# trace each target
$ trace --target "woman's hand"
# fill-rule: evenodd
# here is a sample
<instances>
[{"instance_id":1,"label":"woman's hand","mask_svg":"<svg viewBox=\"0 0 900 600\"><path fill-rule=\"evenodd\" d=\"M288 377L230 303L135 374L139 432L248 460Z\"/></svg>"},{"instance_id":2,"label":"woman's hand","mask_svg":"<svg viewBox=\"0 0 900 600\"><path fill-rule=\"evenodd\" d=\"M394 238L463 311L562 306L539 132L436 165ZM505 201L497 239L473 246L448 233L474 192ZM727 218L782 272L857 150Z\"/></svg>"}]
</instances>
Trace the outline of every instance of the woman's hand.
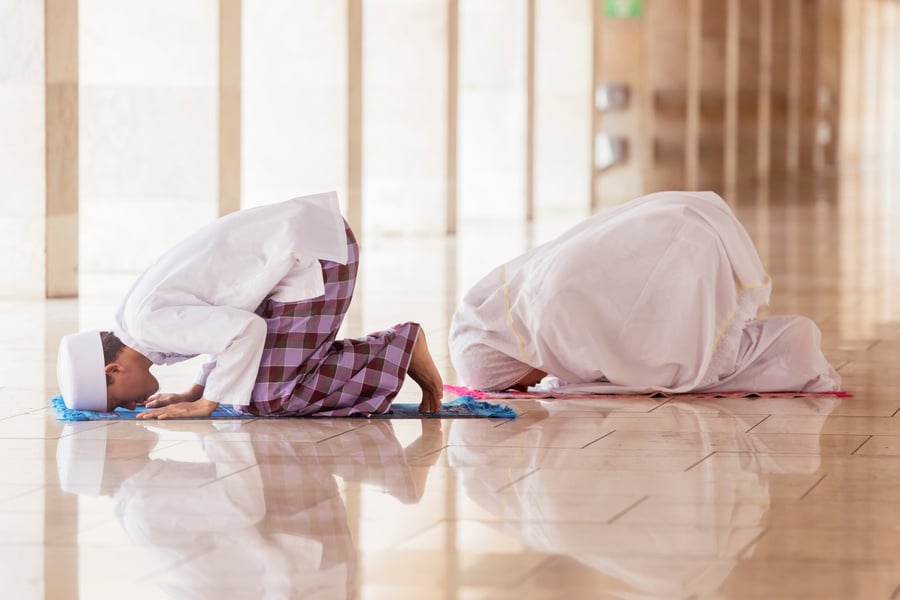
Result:
<instances>
[{"instance_id":1,"label":"woman's hand","mask_svg":"<svg viewBox=\"0 0 900 600\"><path fill-rule=\"evenodd\" d=\"M185 392L180 394L176 393L168 393L156 394L147 399L143 406L150 408L159 408L179 403L193 402L202 398L204 387L196 384Z\"/></svg>"},{"instance_id":2,"label":"woman's hand","mask_svg":"<svg viewBox=\"0 0 900 600\"><path fill-rule=\"evenodd\" d=\"M152 410L146 411L137 415L137 419L157 419L162 420L176 418L200 418L210 416L218 405L217 402L210 401L201 397L200 399L189 402L180 402Z\"/></svg>"}]
</instances>

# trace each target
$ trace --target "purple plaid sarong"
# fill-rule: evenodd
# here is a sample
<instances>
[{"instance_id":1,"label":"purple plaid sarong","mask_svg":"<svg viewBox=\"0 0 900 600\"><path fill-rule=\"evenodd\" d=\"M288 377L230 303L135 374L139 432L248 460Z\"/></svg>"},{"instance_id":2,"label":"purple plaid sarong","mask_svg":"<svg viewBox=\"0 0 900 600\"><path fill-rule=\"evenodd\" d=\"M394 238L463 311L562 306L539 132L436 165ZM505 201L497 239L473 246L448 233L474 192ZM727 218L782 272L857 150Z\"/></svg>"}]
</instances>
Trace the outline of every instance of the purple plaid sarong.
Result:
<instances>
[{"instance_id":1,"label":"purple plaid sarong","mask_svg":"<svg viewBox=\"0 0 900 600\"><path fill-rule=\"evenodd\" d=\"M358 339L335 340L352 298L358 269L359 247L352 232L347 225L348 263L344 265L328 261L321 261L325 292L323 296L298 302L282 303L266 299L255 312L267 322L267 338L248 409L252 414L279 416L333 416L368 415L386 412L405 379L420 325L408 322Z\"/></svg>"}]
</instances>

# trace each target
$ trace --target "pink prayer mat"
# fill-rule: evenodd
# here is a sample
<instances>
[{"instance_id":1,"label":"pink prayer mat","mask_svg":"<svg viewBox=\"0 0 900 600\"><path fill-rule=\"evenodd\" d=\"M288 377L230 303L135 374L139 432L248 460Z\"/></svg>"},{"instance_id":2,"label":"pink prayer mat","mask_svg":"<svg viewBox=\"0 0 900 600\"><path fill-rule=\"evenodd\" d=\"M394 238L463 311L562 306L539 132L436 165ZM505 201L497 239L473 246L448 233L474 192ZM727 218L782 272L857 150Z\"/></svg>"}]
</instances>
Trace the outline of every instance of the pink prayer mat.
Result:
<instances>
[{"instance_id":1,"label":"pink prayer mat","mask_svg":"<svg viewBox=\"0 0 900 600\"><path fill-rule=\"evenodd\" d=\"M640 394L562 394L522 392L514 390L507 390L499 392L490 392L472 389L462 386L444 385L444 391L461 396L472 396L477 399L507 399L574 398L599 398L604 397L627 398L647 398L654 397L659 398L688 397L701 399L735 397L752 398L758 397L775 398L796 398L830 396L845 398L854 397L850 393L843 391L812 393L790 392L764 393L754 392L700 393L673 394L662 392L651 392Z\"/></svg>"}]
</instances>

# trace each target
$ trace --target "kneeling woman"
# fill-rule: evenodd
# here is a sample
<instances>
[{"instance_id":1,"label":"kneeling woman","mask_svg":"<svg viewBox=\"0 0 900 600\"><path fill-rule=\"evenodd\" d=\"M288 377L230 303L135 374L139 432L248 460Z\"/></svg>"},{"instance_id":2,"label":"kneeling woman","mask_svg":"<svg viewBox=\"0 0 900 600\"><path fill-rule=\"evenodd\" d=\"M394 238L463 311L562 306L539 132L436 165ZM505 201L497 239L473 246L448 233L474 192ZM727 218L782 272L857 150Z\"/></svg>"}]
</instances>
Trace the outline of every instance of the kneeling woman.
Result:
<instances>
[{"instance_id":1,"label":"kneeling woman","mask_svg":"<svg viewBox=\"0 0 900 600\"><path fill-rule=\"evenodd\" d=\"M521 389L540 383L561 393L699 392L821 392L838 390L841 380L820 351L820 331L810 319L797 316L756 319L758 307L768 302L772 284L749 236L724 201L713 192L661 192L641 197L588 219L557 238L493 270L468 292L452 320L450 335L451 358L458 373L468 386L485 390Z\"/></svg>"}]
</instances>

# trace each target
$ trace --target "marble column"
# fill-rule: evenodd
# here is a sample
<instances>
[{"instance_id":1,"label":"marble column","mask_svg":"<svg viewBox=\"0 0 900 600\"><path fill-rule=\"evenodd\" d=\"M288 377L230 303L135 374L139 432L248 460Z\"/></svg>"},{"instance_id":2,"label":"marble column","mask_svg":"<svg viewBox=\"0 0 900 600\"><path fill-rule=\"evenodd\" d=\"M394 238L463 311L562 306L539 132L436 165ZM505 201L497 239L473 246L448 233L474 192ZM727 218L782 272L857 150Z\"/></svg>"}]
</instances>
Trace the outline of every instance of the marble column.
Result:
<instances>
[{"instance_id":1,"label":"marble column","mask_svg":"<svg viewBox=\"0 0 900 600\"><path fill-rule=\"evenodd\" d=\"M219 149L218 164L218 212L220 216L239 210L241 206L241 16L242 0L219 0L219 98L218 145Z\"/></svg>"},{"instance_id":2,"label":"marble column","mask_svg":"<svg viewBox=\"0 0 900 600\"><path fill-rule=\"evenodd\" d=\"M363 168L362 162L363 98L362 94L363 78L363 7L362 0L348 0L347 11L347 184L348 191L346 219L359 239L362 235L362 190Z\"/></svg>"},{"instance_id":3,"label":"marble column","mask_svg":"<svg viewBox=\"0 0 900 600\"><path fill-rule=\"evenodd\" d=\"M78 0L45 0L45 30L44 41L45 53L46 219L45 294L50 298L78 296L79 235L78 214L79 197L78 76Z\"/></svg>"},{"instance_id":4,"label":"marble column","mask_svg":"<svg viewBox=\"0 0 900 600\"><path fill-rule=\"evenodd\" d=\"M446 220L446 234L455 234L457 230L457 139L458 124L459 42L459 0L448 0L447 7L447 140L446 159L447 163Z\"/></svg>"}]
</instances>

